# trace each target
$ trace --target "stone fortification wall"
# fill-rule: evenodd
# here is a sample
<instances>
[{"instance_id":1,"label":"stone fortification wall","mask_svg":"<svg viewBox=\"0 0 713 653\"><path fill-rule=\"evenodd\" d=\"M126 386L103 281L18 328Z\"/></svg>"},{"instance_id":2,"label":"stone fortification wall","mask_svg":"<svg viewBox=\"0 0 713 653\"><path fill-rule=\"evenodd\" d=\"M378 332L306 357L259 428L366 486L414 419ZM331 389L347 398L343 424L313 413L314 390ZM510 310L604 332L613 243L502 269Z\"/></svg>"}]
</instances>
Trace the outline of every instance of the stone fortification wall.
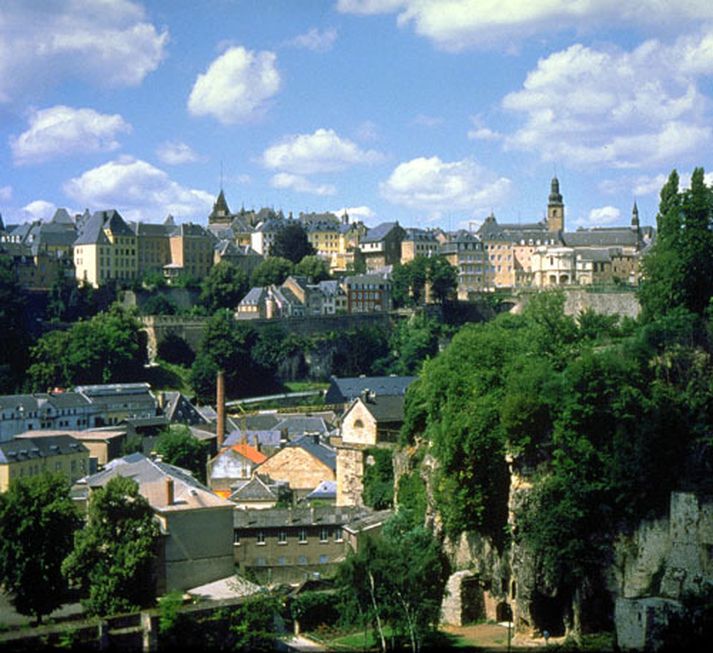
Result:
<instances>
[{"instance_id":1,"label":"stone fortification wall","mask_svg":"<svg viewBox=\"0 0 713 653\"><path fill-rule=\"evenodd\" d=\"M590 309L600 314L611 315L620 315L633 318L637 317L640 311L640 305L637 298L635 289L631 288L621 289L610 289L604 290L577 288L557 288L565 294L565 314L576 316L586 309ZM520 313L530 300L537 292L521 292L516 304L511 308L511 312Z\"/></svg>"}]
</instances>

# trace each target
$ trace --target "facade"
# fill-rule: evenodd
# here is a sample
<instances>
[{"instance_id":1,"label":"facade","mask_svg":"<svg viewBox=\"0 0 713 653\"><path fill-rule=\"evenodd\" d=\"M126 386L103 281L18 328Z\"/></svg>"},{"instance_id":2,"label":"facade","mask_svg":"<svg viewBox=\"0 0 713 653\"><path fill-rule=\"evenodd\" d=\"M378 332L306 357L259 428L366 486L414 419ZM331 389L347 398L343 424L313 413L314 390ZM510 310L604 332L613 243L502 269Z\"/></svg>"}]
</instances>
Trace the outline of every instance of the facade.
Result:
<instances>
[{"instance_id":1,"label":"facade","mask_svg":"<svg viewBox=\"0 0 713 653\"><path fill-rule=\"evenodd\" d=\"M173 277L184 274L195 279L203 279L209 273L214 261L214 237L202 226L191 223L185 223L176 227L171 233L169 238L171 255L171 264L164 268L166 276Z\"/></svg>"},{"instance_id":2,"label":"facade","mask_svg":"<svg viewBox=\"0 0 713 653\"><path fill-rule=\"evenodd\" d=\"M62 474L69 482L73 482L89 473L89 451L82 443L67 435L55 435L46 437L23 437L0 443L0 493L7 491L11 484L19 479L25 479L35 477L47 472Z\"/></svg>"},{"instance_id":3,"label":"facade","mask_svg":"<svg viewBox=\"0 0 713 653\"><path fill-rule=\"evenodd\" d=\"M267 476L274 481L281 481L287 483L297 499L304 497L317 487L324 480L336 480L336 454L333 448L321 443L318 436L307 435L288 443L259 466L257 470L260 475Z\"/></svg>"},{"instance_id":4,"label":"facade","mask_svg":"<svg viewBox=\"0 0 713 653\"><path fill-rule=\"evenodd\" d=\"M472 293L483 292L491 287L491 277L488 259L484 244L477 235L465 230L460 230L447 236L447 240L439 245L441 253L452 266L456 268L458 276L457 296L461 300L468 300Z\"/></svg>"},{"instance_id":5,"label":"facade","mask_svg":"<svg viewBox=\"0 0 713 653\"><path fill-rule=\"evenodd\" d=\"M300 582L321 574L332 572L337 564L346 557L347 551L344 528L357 518L370 513L368 509L361 507L336 508L331 506L317 506L306 508L259 510L235 510L234 515L234 546L235 562L243 572L250 570L265 584Z\"/></svg>"},{"instance_id":6,"label":"facade","mask_svg":"<svg viewBox=\"0 0 713 653\"><path fill-rule=\"evenodd\" d=\"M391 310L391 282L382 275L376 274L365 274L346 277L344 283L346 295L347 313L379 313Z\"/></svg>"},{"instance_id":7,"label":"facade","mask_svg":"<svg viewBox=\"0 0 713 653\"><path fill-rule=\"evenodd\" d=\"M20 395L0 395L0 442L7 441L22 433L44 429L63 430L82 430L92 428L97 425L100 410L89 399L75 392L61 392L57 393L40 393Z\"/></svg>"},{"instance_id":8,"label":"facade","mask_svg":"<svg viewBox=\"0 0 713 653\"><path fill-rule=\"evenodd\" d=\"M152 393L148 383L128 383L122 384L86 385L76 387L74 391L86 399L95 407L97 414L95 421L95 426L113 425L129 420L155 418L158 414L158 402Z\"/></svg>"},{"instance_id":9,"label":"facade","mask_svg":"<svg viewBox=\"0 0 713 653\"><path fill-rule=\"evenodd\" d=\"M89 462L88 473L94 472L99 468L103 467L111 461L122 456L126 435L125 430L112 430L92 429L79 431L73 430L55 430L30 431L17 435L15 439L52 438L64 435L68 436L79 442L88 450Z\"/></svg>"},{"instance_id":10,"label":"facade","mask_svg":"<svg viewBox=\"0 0 713 653\"><path fill-rule=\"evenodd\" d=\"M113 210L97 211L81 226L79 235L74 243L73 251L76 279L83 284L98 287L111 280L129 281L138 277L138 251L136 234L117 211Z\"/></svg>"},{"instance_id":11,"label":"facade","mask_svg":"<svg viewBox=\"0 0 713 653\"><path fill-rule=\"evenodd\" d=\"M415 228L406 228L404 236L401 245L401 258L400 262L403 264L410 262L419 256L426 257L431 257L440 254L440 244L436 237L435 231Z\"/></svg>"},{"instance_id":12,"label":"facade","mask_svg":"<svg viewBox=\"0 0 713 653\"><path fill-rule=\"evenodd\" d=\"M137 238L138 266L138 272L141 276L147 272L155 272L162 273L165 266L171 263L170 233L176 228L171 216L162 224L152 224L137 222L132 225Z\"/></svg>"},{"instance_id":13,"label":"facade","mask_svg":"<svg viewBox=\"0 0 713 653\"><path fill-rule=\"evenodd\" d=\"M401 262L401 245L406 233L404 229L396 222L385 222L371 229L360 239L359 246L364 257L367 272L372 272Z\"/></svg>"},{"instance_id":14,"label":"facade","mask_svg":"<svg viewBox=\"0 0 713 653\"><path fill-rule=\"evenodd\" d=\"M231 495L232 489L238 481L245 481L251 478L256 468L267 460L267 456L246 443L237 443L222 450L208 462L207 469L208 484L211 490L220 496L227 498Z\"/></svg>"}]
</instances>

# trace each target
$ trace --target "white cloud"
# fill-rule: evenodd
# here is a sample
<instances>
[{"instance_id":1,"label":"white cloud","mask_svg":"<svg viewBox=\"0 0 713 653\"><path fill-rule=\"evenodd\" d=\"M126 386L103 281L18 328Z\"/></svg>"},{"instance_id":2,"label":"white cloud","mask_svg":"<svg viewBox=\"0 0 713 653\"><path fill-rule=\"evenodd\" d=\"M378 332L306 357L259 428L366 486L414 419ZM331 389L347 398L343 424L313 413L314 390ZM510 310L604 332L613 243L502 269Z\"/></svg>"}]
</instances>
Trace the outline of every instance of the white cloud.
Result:
<instances>
[{"instance_id":1,"label":"white cloud","mask_svg":"<svg viewBox=\"0 0 713 653\"><path fill-rule=\"evenodd\" d=\"M564 162L576 165L605 165L620 168L654 165L676 160L709 142L713 133L706 115L706 99L697 87L695 78L679 63L688 52L691 68L702 69L711 34L704 33L695 38L680 39L671 45L649 40L630 52L613 49L596 49L577 44L542 59L528 75L521 90L508 94L503 101L504 108L524 116L525 124L506 140L506 147L538 152L543 160Z\"/></svg>"},{"instance_id":2,"label":"white cloud","mask_svg":"<svg viewBox=\"0 0 713 653\"><path fill-rule=\"evenodd\" d=\"M54 214L57 208L55 204L44 200L36 200L26 205L22 208L23 213L31 220L38 219L49 220Z\"/></svg>"},{"instance_id":3,"label":"white cloud","mask_svg":"<svg viewBox=\"0 0 713 653\"><path fill-rule=\"evenodd\" d=\"M12 198L13 190L11 186L7 185L0 188L0 200L4 201L8 201Z\"/></svg>"},{"instance_id":4,"label":"white cloud","mask_svg":"<svg viewBox=\"0 0 713 653\"><path fill-rule=\"evenodd\" d=\"M312 182L304 176L282 172L275 174L272 178L270 183L274 188L283 189L290 189L298 192L314 194L323 196L326 195L332 195L336 193L336 189L333 185L325 184L320 185Z\"/></svg>"},{"instance_id":5,"label":"white cloud","mask_svg":"<svg viewBox=\"0 0 713 653\"><path fill-rule=\"evenodd\" d=\"M79 205L103 209L115 208L127 219L154 222L162 221L169 212L176 217L191 219L193 221L204 221L211 209L214 199L210 193L200 190L187 188L170 179L165 172L142 160L138 160L131 157L120 158L84 172L81 176L72 179L64 184L64 192Z\"/></svg>"},{"instance_id":6,"label":"white cloud","mask_svg":"<svg viewBox=\"0 0 713 653\"><path fill-rule=\"evenodd\" d=\"M618 208L611 206L603 206L605 207L595 208L589 211L589 223L595 226L601 226L613 224L619 220L621 213Z\"/></svg>"},{"instance_id":7,"label":"white cloud","mask_svg":"<svg viewBox=\"0 0 713 653\"><path fill-rule=\"evenodd\" d=\"M200 156L194 152L190 146L182 142L169 141L163 143L157 147L156 152L159 159L164 163L170 165L178 165L202 160Z\"/></svg>"},{"instance_id":8,"label":"white cloud","mask_svg":"<svg viewBox=\"0 0 713 653\"><path fill-rule=\"evenodd\" d=\"M164 50L169 38L167 31L160 31L146 19L144 9L138 4L129 0L70 0L63 2L28 2L24 0L4 0L0 8L0 102L8 102L25 93L37 93L65 79L79 79L106 86L131 86L140 84L145 76L157 68L164 56Z\"/></svg>"},{"instance_id":9,"label":"white cloud","mask_svg":"<svg viewBox=\"0 0 713 653\"><path fill-rule=\"evenodd\" d=\"M346 212L352 222L357 219L368 219L376 217L376 213L367 206L361 205L363 206L351 207L343 207L339 209L331 211L334 214L340 217Z\"/></svg>"},{"instance_id":10,"label":"white cloud","mask_svg":"<svg viewBox=\"0 0 713 653\"><path fill-rule=\"evenodd\" d=\"M426 158L422 157L398 165L392 173L388 180L380 184L381 193L388 201L415 209L434 212L456 210L466 210L472 213L489 209L501 203L509 193L512 183L509 179L494 175L472 160L468 159L452 162L443 162L437 157Z\"/></svg>"},{"instance_id":11,"label":"white cloud","mask_svg":"<svg viewBox=\"0 0 713 653\"><path fill-rule=\"evenodd\" d=\"M266 150L262 155L263 164L268 168L290 172L294 174L307 175L315 173L339 171L356 164L370 164L382 161L382 155L374 150L363 150L350 140L339 137L332 129L318 129L312 134L302 134L289 136Z\"/></svg>"},{"instance_id":12,"label":"white cloud","mask_svg":"<svg viewBox=\"0 0 713 653\"><path fill-rule=\"evenodd\" d=\"M494 141L502 139L502 134L485 127L478 127L468 131L467 135L469 139L476 140Z\"/></svg>"},{"instance_id":13,"label":"white cloud","mask_svg":"<svg viewBox=\"0 0 713 653\"><path fill-rule=\"evenodd\" d=\"M312 28L306 32L296 37L287 43L289 45L317 52L326 52L332 49L338 34L336 28L331 28L321 31L316 28Z\"/></svg>"},{"instance_id":14,"label":"white cloud","mask_svg":"<svg viewBox=\"0 0 713 653\"><path fill-rule=\"evenodd\" d=\"M131 132L131 126L119 114L102 114L88 108L75 109L62 104L42 110L32 110L29 119L29 129L18 136L9 139L15 164L31 164L44 162L55 158L80 154L111 151L119 148L118 134Z\"/></svg>"},{"instance_id":15,"label":"white cloud","mask_svg":"<svg viewBox=\"0 0 713 653\"><path fill-rule=\"evenodd\" d=\"M270 99L278 92L281 82L280 75L275 64L277 55L268 51L256 52L240 47L231 47L211 63L206 72L198 76L191 92L188 102L188 109L191 114L197 116L212 116L224 124L232 124L252 121L262 116L266 110Z\"/></svg>"},{"instance_id":16,"label":"white cloud","mask_svg":"<svg viewBox=\"0 0 713 653\"><path fill-rule=\"evenodd\" d=\"M540 33L549 33L571 29L586 30L598 24L609 27L613 24L660 29L674 24L696 24L713 18L713 5L707 0L680 0L673 11L668 4L659 0L576 0L540 0L536 2L523 0L338 0L337 9L344 13L366 15L398 12L398 26L412 26L416 33L429 39L438 47L445 50L456 51L471 47L499 47L512 50L514 39Z\"/></svg>"}]
</instances>

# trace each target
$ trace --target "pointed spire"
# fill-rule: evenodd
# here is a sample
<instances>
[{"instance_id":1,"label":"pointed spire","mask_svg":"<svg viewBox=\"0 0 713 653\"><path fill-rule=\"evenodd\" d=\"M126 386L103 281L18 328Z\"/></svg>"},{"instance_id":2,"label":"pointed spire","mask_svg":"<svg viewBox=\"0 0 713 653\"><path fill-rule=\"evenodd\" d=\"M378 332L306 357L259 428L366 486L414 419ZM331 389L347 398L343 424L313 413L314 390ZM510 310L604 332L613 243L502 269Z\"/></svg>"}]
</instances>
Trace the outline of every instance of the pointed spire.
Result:
<instances>
[{"instance_id":1,"label":"pointed spire","mask_svg":"<svg viewBox=\"0 0 713 653\"><path fill-rule=\"evenodd\" d=\"M175 221L173 215L169 213L165 219L163 224L167 226L175 226Z\"/></svg>"},{"instance_id":2,"label":"pointed spire","mask_svg":"<svg viewBox=\"0 0 713 653\"><path fill-rule=\"evenodd\" d=\"M638 206L635 200L632 211L631 228L639 230L640 224Z\"/></svg>"},{"instance_id":3,"label":"pointed spire","mask_svg":"<svg viewBox=\"0 0 713 653\"><path fill-rule=\"evenodd\" d=\"M218 223L225 223L230 221L231 215L222 187L214 204L213 209L209 217L209 224Z\"/></svg>"},{"instance_id":4,"label":"pointed spire","mask_svg":"<svg viewBox=\"0 0 713 653\"><path fill-rule=\"evenodd\" d=\"M562 196L560 192L559 182L558 177L554 176L551 181L551 189L548 201L549 204L562 204L563 200Z\"/></svg>"}]
</instances>

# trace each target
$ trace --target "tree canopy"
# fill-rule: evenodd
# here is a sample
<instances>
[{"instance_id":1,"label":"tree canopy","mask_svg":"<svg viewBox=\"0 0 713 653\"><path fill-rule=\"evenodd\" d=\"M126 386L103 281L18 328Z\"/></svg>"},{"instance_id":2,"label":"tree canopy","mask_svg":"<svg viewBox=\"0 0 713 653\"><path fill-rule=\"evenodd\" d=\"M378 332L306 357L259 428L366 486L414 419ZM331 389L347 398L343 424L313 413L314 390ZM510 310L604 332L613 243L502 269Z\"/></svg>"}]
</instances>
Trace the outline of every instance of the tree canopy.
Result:
<instances>
[{"instance_id":1,"label":"tree canopy","mask_svg":"<svg viewBox=\"0 0 713 653\"><path fill-rule=\"evenodd\" d=\"M155 562L159 537L159 527L148 501L139 493L137 482L129 478L117 476L111 479L106 486L93 491L90 497L87 524L75 534L74 548L62 565L62 571L72 585L83 593L82 604L91 615L106 615L127 612L152 605L156 595Z\"/></svg>"},{"instance_id":2,"label":"tree canopy","mask_svg":"<svg viewBox=\"0 0 713 653\"><path fill-rule=\"evenodd\" d=\"M249 289L248 275L236 265L227 261L222 261L211 268L210 272L202 283L199 301L211 313L222 308L235 310L238 304Z\"/></svg>"},{"instance_id":3,"label":"tree canopy","mask_svg":"<svg viewBox=\"0 0 713 653\"><path fill-rule=\"evenodd\" d=\"M314 255L315 251L309 240L306 232L301 223L292 220L287 222L285 226L276 233L270 252L270 257L280 257L288 260L294 264L298 263L306 256Z\"/></svg>"},{"instance_id":4,"label":"tree canopy","mask_svg":"<svg viewBox=\"0 0 713 653\"><path fill-rule=\"evenodd\" d=\"M65 331L52 331L40 338L30 351L31 364L27 373L29 386L35 391L43 391L52 386L66 387L71 385L137 381L142 376L146 353L145 341L138 322L132 314L115 304L108 312L100 313L88 320L81 320Z\"/></svg>"},{"instance_id":5,"label":"tree canopy","mask_svg":"<svg viewBox=\"0 0 713 653\"><path fill-rule=\"evenodd\" d=\"M297 275L305 276L309 279L310 283L317 283L331 278L329 270L329 265L327 261L320 257L315 255L309 255L304 257L295 265L294 272Z\"/></svg>"},{"instance_id":6,"label":"tree canopy","mask_svg":"<svg viewBox=\"0 0 713 653\"><path fill-rule=\"evenodd\" d=\"M251 286L256 287L263 287L271 285L281 285L285 280L293 271L293 263L288 259L274 256L270 256L261 262L253 271L251 279Z\"/></svg>"},{"instance_id":7,"label":"tree canopy","mask_svg":"<svg viewBox=\"0 0 713 653\"><path fill-rule=\"evenodd\" d=\"M79 514L70 496L68 482L61 476L48 473L26 479L19 479L13 482L7 492L0 494L0 585L8 594L16 610L21 614L34 616L39 624L43 617L50 614L67 599L68 590L67 583L61 572L62 563L72 550L74 534L81 524Z\"/></svg>"},{"instance_id":8,"label":"tree canopy","mask_svg":"<svg viewBox=\"0 0 713 653\"><path fill-rule=\"evenodd\" d=\"M154 447L164 462L177 466L192 472L195 477L203 483L206 483L206 465L209 451L207 443L198 439L192 435L190 429L184 425L172 425L160 433Z\"/></svg>"},{"instance_id":9,"label":"tree canopy","mask_svg":"<svg viewBox=\"0 0 713 653\"><path fill-rule=\"evenodd\" d=\"M12 343L11 347L2 347L0 353L0 392L13 392L20 382L27 363L27 348L29 344L29 339L25 323L25 311L23 294L17 281L11 259L0 255L0 323L3 328L3 337L6 343Z\"/></svg>"}]
</instances>

